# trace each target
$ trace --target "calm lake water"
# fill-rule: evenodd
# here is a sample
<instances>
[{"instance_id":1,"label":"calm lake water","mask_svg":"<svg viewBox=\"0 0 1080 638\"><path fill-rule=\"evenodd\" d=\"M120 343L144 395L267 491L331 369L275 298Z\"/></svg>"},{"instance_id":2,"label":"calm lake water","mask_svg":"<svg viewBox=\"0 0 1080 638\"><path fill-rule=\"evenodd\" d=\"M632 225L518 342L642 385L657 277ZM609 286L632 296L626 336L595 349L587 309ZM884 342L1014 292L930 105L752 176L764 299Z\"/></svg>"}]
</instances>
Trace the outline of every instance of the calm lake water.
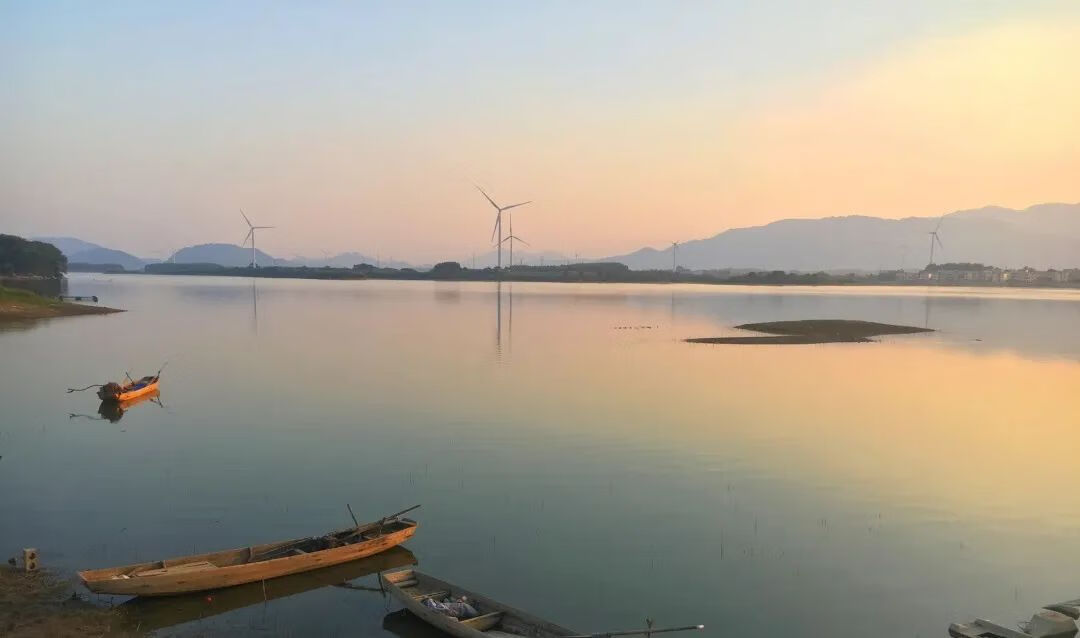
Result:
<instances>
[{"instance_id":1,"label":"calm lake water","mask_svg":"<svg viewBox=\"0 0 1080 638\"><path fill-rule=\"evenodd\" d=\"M134 624L169 634L429 636L377 593L319 586L346 577L375 586L374 571L417 561L422 569L584 632L639 627L647 615L664 625L705 622L708 636L944 636L948 622L979 615L1012 624L1046 603L1080 596L1080 293L1052 291L507 284L455 282L333 282L181 277L75 275L69 290L130 311L121 315L61 319L0 330L0 547L8 556L29 545L40 548L45 565L67 572L316 534L351 524L345 503L367 520L419 503L420 530L403 551L323 577L269 584L269 602L252 590L126 607ZM735 323L794 318L849 318L928 326L940 332L883 339L880 343L800 346L718 346L685 344L681 338L733 334ZM140 403L114 422L100 419L92 393L65 394L65 388L155 372L166 360L160 404Z\"/></svg>"}]
</instances>

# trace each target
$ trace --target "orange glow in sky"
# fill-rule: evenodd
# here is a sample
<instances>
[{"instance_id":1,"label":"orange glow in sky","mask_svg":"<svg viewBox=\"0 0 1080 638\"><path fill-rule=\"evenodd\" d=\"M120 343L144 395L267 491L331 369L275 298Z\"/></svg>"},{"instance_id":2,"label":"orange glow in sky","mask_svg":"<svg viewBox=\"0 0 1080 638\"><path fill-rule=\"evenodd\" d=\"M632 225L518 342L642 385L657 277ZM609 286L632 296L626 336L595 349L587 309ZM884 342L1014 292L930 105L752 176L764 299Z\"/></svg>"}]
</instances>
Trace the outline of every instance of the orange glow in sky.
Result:
<instances>
[{"instance_id":1,"label":"orange glow in sky","mask_svg":"<svg viewBox=\"0 0 1080 638\"><path fill-rule=\"evenodd\" d=\"M617 11L615 6L486 9L479 21L466 7L444 18L399 7L304 11L296 4L269 10L253 23L233 8L184 22L161 7L119 4L92 19L12 5L0 10L0 78L6 87L0 105L0 208L6 233L75 236L146 256L163 256L180 246L210 242L240 243L246 230L236 210L278 229L259 235L260 248L279 256L353 250L422 263L488 252L493 212L471 185L478 182L501 201L535 200L515 214L515 230L536 249L601 257L785 218L861 214L889 217L928 216L991 204L1020 208L1048 201L1080 202L1080 82L1080 9L1075 3L966 3L959 9L918 2L893 14L837 4L836 10L795 8L781 17L732 6ZM228 27L245 19L250 38L234 38Z\"/></svg>"}]
</instances>

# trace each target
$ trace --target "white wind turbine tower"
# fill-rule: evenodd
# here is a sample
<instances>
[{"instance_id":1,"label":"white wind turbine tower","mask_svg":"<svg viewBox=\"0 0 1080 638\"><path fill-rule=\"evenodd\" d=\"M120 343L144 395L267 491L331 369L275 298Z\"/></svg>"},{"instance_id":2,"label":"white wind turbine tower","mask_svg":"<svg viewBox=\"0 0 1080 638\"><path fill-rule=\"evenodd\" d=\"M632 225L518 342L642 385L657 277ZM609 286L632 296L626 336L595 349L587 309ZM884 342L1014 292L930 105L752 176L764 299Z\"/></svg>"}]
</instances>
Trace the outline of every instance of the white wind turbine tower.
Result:
<instances>
[{"instance_id":1,"label":"white wind turbine tower","mask_svg":"<svg viewBox=\"0 0 1080 638\"><path fill-rule=\"evenodd\" d=\"M943 249L943 245L940 240L938 232L944 219L944 214L939 220L933 231L931 231L927 234L930 236L930 249L929 264L934 265L934 252L935 242Z\"/></svg>"},{"instance_id":2,"label":"white wind turbine tower","mask_svg":"<svg viewBox=\"0 0 1080 638\"><path fill-rule=\"evenodd\" d=\"M673 256L673 267L672 271L673 275L677 273L677 250L680 243L676 241L671 243Z\"/></svg>"},{"instance_id":3,"label":"white wind turbine tower","mask_svg":"<svg viewBox=\"0 0 1080 638\"><path fill-rule=\"evenodd\" d=\"M514 263L513 260L513 247L515 241L519 242L527 246L531 245L529 243L513 234L511 230L511 233L501 241L504 243L508 241L510 242L510 263L512 267Z\"/></svg>"},{"instance_id":4,"label":"white wind turbine tower","mask_svg":"<svg viewBox=\"0 0 1080 638\"><path fill-rule=\"evenodd\" d=\"M497 211L497 215L492 235L493 242L498 233L498 240L496 244L498 252L497 263L497 267L501 270L501 262L502 244L504 240L501 230L501 218L504 211L530 203L532 200L528 201L501 207L479 186L474 184L478 189Z\"/></svg>"},{"instance_id":5,"label":"white wind turbine tower","mask_svg":"<svg viewBox=\"0 0 1080 638\"><path fill-rule=\"evenodd\" d=\"M243 218L249 227L248 233L245 237L242 246L247 243L247 242L250 237L252 249L252 257L251 268L257 268L256 257L255 231L258 229L267 229L274 228L274 226L257 226L253 225L243 212L241 208L240 212Z\"/></svg>"}]
</instances>

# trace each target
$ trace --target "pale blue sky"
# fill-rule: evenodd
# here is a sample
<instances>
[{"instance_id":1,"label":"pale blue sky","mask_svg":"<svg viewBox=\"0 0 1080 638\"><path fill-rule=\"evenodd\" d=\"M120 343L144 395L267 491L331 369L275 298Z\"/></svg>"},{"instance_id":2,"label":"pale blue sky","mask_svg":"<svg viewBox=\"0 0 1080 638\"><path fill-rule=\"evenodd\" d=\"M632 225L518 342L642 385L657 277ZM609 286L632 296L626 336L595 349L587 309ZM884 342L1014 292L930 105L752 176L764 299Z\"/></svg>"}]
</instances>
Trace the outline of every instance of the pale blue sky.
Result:
<instances>
[{"instance_id":1,"label":"pale blue sky","mask_svg":"<svg viewBox=\"0 0 1080 638\"><path fill-rule=\"evenodd\" d=\"M1021 21L1077 21L1080 2L971 0L887 2L317 2L2 2L0 10L0 230L30 234L65 234L148 254L199 241L238 241L243 234L235 210L242 205L261 221L292 230L265 237L268 250L283 254L352 249L391 253L418 260L461 255L483 245L488 212L469 190L476 179L507 199L534 198L551 206L536 209L533 235L554 244L560 223L589 214L568 204L577 196L595 206L626 207L621 197L606 198L615 168L598 148L652 155L663 165L665 129L679 111L723 119L795 97L917 43ZM702 211L694 218L671 220L670 235L656 238L657 224L644 223L618 236L594 234L592 226L574 228L580 252L598 254L759 220ZM627 189L650 189L648 182L627 170ZM100 230L104 227L135 226L121 238ZM706 210L710 184L692 204ZM604 175L593 192L588 177L593 168ZM431 236L417 237L416 230L431 220ZM644 199L660 199L661 192L642 192ZM573 178L559 171L573 165Z\"/></svg>"}]
</instances>

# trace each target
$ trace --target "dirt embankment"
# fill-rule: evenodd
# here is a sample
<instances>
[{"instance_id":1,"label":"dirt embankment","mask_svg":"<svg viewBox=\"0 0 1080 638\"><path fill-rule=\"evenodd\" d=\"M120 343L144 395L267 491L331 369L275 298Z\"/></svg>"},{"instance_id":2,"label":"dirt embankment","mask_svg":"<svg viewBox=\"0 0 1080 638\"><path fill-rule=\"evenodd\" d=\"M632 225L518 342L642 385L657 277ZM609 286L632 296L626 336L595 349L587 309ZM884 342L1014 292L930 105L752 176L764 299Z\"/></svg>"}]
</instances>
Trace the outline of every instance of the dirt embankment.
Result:
<instances>
[{"instance_id":1,"label":"dirt embankment","mask_svg":"<svg viewBox=\"0 0 1080 638\"><path fill-rule=\"evenodd\" d=\"M101 306L93 306L75 303L63 302L38 295L29 291L0 287L0 321L9 320L27 320L71 316L108 314L124 311L117 309Z\"/></svg>"},{"instance_id":2,"label":"dirt embankment","mask_svg":"<svg viewBox=\"0 0 1080 638\"><path fill-rule=\"evenodd\" d=\"M72 596L74 591L71 583L46 571L40 571L28 573L5 564L0 566L0 635L12 638L28 638L100 636L133 636L137 635L119 628L118 616L114 611L96 606Z\"/></svg>"}]
</instances>

